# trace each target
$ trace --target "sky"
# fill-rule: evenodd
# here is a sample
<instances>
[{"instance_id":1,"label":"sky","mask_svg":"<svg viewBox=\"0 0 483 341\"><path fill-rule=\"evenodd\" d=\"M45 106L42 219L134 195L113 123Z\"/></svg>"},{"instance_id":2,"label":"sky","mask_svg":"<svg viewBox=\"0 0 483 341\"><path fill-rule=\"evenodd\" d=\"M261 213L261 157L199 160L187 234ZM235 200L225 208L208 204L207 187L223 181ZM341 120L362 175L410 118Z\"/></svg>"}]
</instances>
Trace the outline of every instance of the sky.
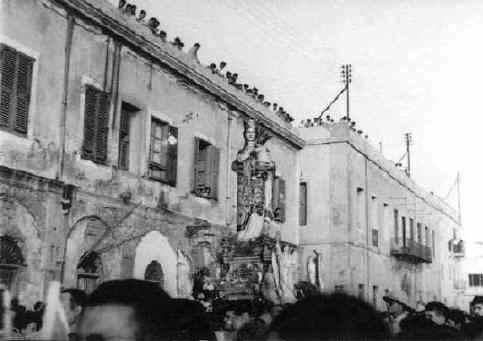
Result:
<instances>
[{"instance_id":1,"label":"sky","mask_svg":"<svg viewBox=\"0 0 483 341\"><path fill-rule=\"evenodd\" d=\"M265 96L266 100L280 103L297 121L313 117L325 107L343 86L340 80L340 64L352 64L353 71L351 89L351 116L376 147L382 142L383 155L396 162L405 152L404 133L412 132L413 140L411 159L412 177L421 187L443 197L447 195L455 180L457 172L461 172L461 192L463 237L473 240L483 240L483 229L479 228L479 201L483 187L483 164L480 151L483 120L481 110L483 67L483 1L475 0L265 0L127 0L147 10L148 16L157 16L170 41L178 35L185 44L185 51L197 41L201 44L199 58L203 64L227 62L227 70L238 73L240 82L255 85ZM342 100L331 109L330 114L337 119L345 115L345 105ZM456 208L456 189L447 199Z\"/></svg>"}]
</instances>

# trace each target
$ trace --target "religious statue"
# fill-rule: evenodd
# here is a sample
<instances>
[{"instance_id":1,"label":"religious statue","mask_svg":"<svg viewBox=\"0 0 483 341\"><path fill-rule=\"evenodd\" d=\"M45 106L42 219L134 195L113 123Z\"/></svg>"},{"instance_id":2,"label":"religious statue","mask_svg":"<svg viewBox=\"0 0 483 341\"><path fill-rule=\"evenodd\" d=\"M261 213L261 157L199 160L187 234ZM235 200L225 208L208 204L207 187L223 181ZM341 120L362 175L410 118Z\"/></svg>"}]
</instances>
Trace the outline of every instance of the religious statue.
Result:
<instances>
[{"instance_id":1,"label":"religious statue","mask_svg":"<svg viewBox=\"0 0 483 341\"><path fill-rule=\"evenodd\" d=\"M178 290L178 297L185 298L189 298L192 296L193 282L191 274L190 262L187 256L179 248L177 251L177 268Z\"/></svg>"},{"instance_id":2,"label":"religious statue","mask_svg":"<svg viewBox=\"0 0 483 341\"><path fill-rule=\"evenodd\" d=\"M289 303L293 303L296 301L294 284L295 286L294 273L294 266L296 267L295 253L291 252L289 246L284 246L283 251L281 248L279 242L276 243L275 250L279 265L279 270L280 276L279 276L281 300L283 304Z\"/></svg>"},{"instance_id":3,"label":"religious statue","mask_svg":"<svg viewBox=\"0 0 483 341\"><path fill-rule=\"evenodd\" d=\"M246 229L251 228L250 232L239 235L242 240L246 240L257 237L261 234L263 227L263 218L270 209L271 197L271 181L273 174L275 168L268 149L265 144L270 137L261 126L257 127L253 119L249 119L246 123L244 132L245 144L243 148L238 152L236 159L232 165L232 169L237 172L237 230L242 231Z\"/></svg>"},{"instance_id":4,"label":"religious statue","mask_svg":"<svg viewBox=\"0 0 483 341\"><path fill-rule=\"evenodd\" d=\"M317 285L316 277L317 267L316 261L314 256L309 256L307 260L307 268L308 280L311 284L316 285Z\"/></svg>"},{"instance_id":5,"label":"religious statue","mask_svg":"<svg viewBox=\"0 0 483 341\"><path fill-rule=\"evenodd\" d=\"M309 282L315 286L322 290L324 286L323 283L321 276L321 257L319 253L314 250L314 255L309 256L307 259L307 273Z\"/></svg>"}]
</instances>

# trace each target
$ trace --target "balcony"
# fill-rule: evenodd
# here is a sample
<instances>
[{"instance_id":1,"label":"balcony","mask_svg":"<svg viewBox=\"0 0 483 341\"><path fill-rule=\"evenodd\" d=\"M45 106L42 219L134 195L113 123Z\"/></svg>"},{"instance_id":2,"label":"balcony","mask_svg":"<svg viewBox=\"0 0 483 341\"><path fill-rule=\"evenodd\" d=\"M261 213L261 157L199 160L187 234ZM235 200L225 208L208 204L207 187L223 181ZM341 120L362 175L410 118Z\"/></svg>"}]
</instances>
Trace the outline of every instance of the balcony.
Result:
<instances>
[{"instance_id":1,"label":"balcony","mask_svg":"<svg viewBox=\"0 0 483 341\"><path fill-rule=\"evenodd\" d=\"M398 243L394 237L391 241L391 255L402 260L414 263L432 263L432 252L431 248L408 238L403 244L403 240L398 240Z\"/></svg>"},{"instance_id":2,"label":"balcony","mask_svg":"<svg viewBox=\"0 0 483 341\"><path fill-rule=\"evenodd\" d=\"M449 243L450 247L450 251L452 255L456 258L461 258L465 256L464 243L464 241L460 239L461 240L456 239L452 239Z\"/></svg>"}]
</instances>

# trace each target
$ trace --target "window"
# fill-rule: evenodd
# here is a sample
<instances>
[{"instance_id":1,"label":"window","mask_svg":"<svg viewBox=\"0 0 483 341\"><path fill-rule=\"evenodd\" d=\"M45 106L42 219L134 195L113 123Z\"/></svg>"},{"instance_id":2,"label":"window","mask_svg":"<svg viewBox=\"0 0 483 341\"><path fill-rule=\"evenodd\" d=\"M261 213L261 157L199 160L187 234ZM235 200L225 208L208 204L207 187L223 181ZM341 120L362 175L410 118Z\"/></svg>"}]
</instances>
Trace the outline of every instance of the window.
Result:
<instances>
[{"instance_id":1,"label":"window","mask_svg":"<svg viewBox=\"0 0 483 341\"><path fill-rule=\"evenodd\" d=\"M429 231L428 226L425 226L425 245L428 246L429 246Z\"/></svg>"},{"instance_id":2,"label":"window","mask_svg":"<svg viewBox=\"0 0 483 341\"><path fill-rule=\"evenodd\" d=\"M414 235L414 219L412 218L411 217L409 221L410 225L410 237L411 241L414 241L415 240Z\"/></svg>"},{"instance_id":3,"label":"window","mask_svg":"<svg viewBox=\"0 0 483 341\"><path fill-rule=\"evenodd\" d=\"M301 182L299 186L300 194L300 196L299 201L300 199L299 208L299 225L303 226L307 225L307 183L305 182Z\"/></svg>"},{"instance_id":4,"label":"window","mask_svg":"<svg viewBox=\"0 0 483 341\"><path fill-rule=\"evenodd\" d=\"M131 125L133 116L138 110L137 108L125 102L123 102L121 106L121 110L119 132L119 146L118 165L119 169L125 170L129 170L130 161L131 131Z\"/></svg>"},{"instance_id":5,"label":"window","mask_svg":"<svg viewBox=\"0 0 483 341\"><path fill-rule=\"evenodd\" d=\"M421 244L422 244L422 228L421 223L418 222L417 225L417 242Z\"/></svg>"},{"instance_id":6,"label":"window","mask_svg":"<svg viewBox=\"0 0 483 341\"><path fill-rule=\"evenodd\" d=\"M405 248L407 240L406 239L406 217L403 216L401 219L402 219L402 239L403 245Z\"/></svg>"},{"instance_id":7,"label":"window","mask_svg":"<svg viewBox=\"0 0 483 341\"><path fill-rule=\"evenodd\" d=\"M99 281L102 274L102 264L101 259L98 253L94 252L89 252L82 256L77 267L77 288L84 290L87 293L91 293L97 286Z\"/></svg>"},{"instance_id":8,"label":"window","mask_svg":"<svg viewBox=\"0 0 483 341\"><path fill-rule=\"evenodd\" d=\"M281 222L285 222L285 180L280 177L275 177L273 182L272 191L272 208L274 215L274 220Z\"/></svg>"},{"instance_id":9,"label":"window","mask_svg":"<svg viewBox=\"0 0 483 341\"><path fill-rule=\"evenodd\" d=\"M357 211L356 219L357 219L356 223L356 227L360 229L364 226L365 222L366 214L365 210L364 193L364 189L360 187L357 187L356 192L356 213Z\"/></svg>"},{"instance_id":10,"label":"window","mask_svg":"<svg viewBox=\"0 0 483 341\"><path fill-rule=\"evenodd\" d=\"M435 231L433 231L435 230L431 231L431 235L432 249L432 254L434 258L435 256Z\"/></svg>"},{"instance_id":11,"label":"window","mask_svg":"<svg viewBox=\"0 0 483 341\"><path fill-rule=\"evenodd\" d=\"M395 243L398 244L399 242L399 213L397 209L394 209L393 213L394 217L394 233Z\"/></svg>"},{"instance_id":12,"label":"window","mask_svg":"<svg viewBox=\"0 0 483 341\"><path fill-rule=\"evenodd\" d=\"M203 140L195 137L194 173L194 193L198 196L207 198L216 199L217 197L219 166L220 152L218 148Z\"/></svg>"},{"instance_id":13,"label":"window","mask_svg":"<svg viewBox=\"0 0 483 341\"><path fill-rule=\"evenodd\" d=\"M91 160L97 163L105 163L107 159L107 146L109 127L108 129L110 99L108 93L97 89L90 85L86 85L85 96L84 127L84 138L82 152L82 157L85 159Z\"/></svg>"},{"instance_id":14,"label":"window","mask_svg":"<svg viewBox=\"0 0 483 341\"><path fill-rule=\"evenodd\" d=\"M25 266L25 261L20 248L16 240L9 236L2 236L0 239L0 284L2 284L11 291L15 291L16 287L16 280L17 274L21 268Z\"/></svg>"},{"instance_id":15,"label":"window","mask_svg":"<svg viewBox=\"0 0 483 341\"><path fill-rule=\"evenodd\" d=\"M376 199L376 196L373 195L371 198L370 207L370 223L373 228L377 228L378 226L378 203Z\"/></svg>"},{"instance_id":16,"label":"window","mask_svg":"<svg viewBox=\"0 0 483 341\"><path fill-rule=\"evenodd\" d=\"M344 285L335 285L334 289L336 293L343 293L345 289L344 290Z\"/></svg>"},{"instance_id":17,"label":"window","mask_svg":"<svg viewBox=\"0 0 483 341\"><path fill-rule=\"evenodd\" d=\"M32 74L34 59L4 44L0 44L0 104L0 127L22 134L27 134L28 116L31 92Z\"/></svg>"},{"instance_id":18,"label":"window","mask_svg":"<svg viewBox=\"0 0 483 341\"><path fill-rule=\"evenodd\" d=\"M380 232L376 229L372 229L372 245L376 247L378 247L379 233Z\"/></svg>"},{"instance_id":19,"label":"window","mask_svg":"<svg viewBox=\"0 0 483 341\"><path fill-rule=\"evenodd\" d=\"M177 156L178 134L178 129L174 127L170 126L166 123L152 117L151 124L151 140L150 147L149 170L149 176L154 179L168 184L172 186L176 186L177 168Z\"/></svg>"},{"instance_id":20,"label":"window","mask_svg":"<svg viewBox=\"0 0 483 341\"><path fill-rule=\"evenodd\" d=\"M365 297L365 288L364 284L359 284L358 287L358 298L363 300Z\"/></svg>"},{"instance_id":21,"label":"window","mask_svg":"<svg viewBox=\"0 0 483 341\"><path fill-rule=\"evenodd\" d=\"M483 287L483 274L469 274L469 286L472 287Z\"/></svg>"}]
</instances>

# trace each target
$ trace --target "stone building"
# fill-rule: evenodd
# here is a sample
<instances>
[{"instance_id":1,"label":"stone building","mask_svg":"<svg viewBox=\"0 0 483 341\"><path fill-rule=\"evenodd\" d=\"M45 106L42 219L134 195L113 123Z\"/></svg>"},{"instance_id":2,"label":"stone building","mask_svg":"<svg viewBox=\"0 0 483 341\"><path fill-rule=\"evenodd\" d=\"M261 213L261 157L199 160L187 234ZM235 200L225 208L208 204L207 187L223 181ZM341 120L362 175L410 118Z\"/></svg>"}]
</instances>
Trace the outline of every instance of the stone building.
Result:
<instances>
[{"instance_id":1,"label":"stone building","mask_svg":"<svg viewBox=\"0 0 483 341\"><path fill-rule=\"evenodd\" d=\"M216 267L223 240L244 228L251 233L261 227L249 223L254 212L279 229L275 235L290 246L286 254L293 265L293 245L299 245L299 279L312 281L327 290L347 290L382 306L381 298L386 289L409 297L410 301L447 298L450 305L458 302L452 282L459 276L459 262L448 249L449 241L458 236L460 227L454 211L433 195L427 194L343 123L294 130L288 113L218 69L201 65L197 57L198 43L185 53L180 38L170 39L158 28L159 21L130 6L114 7L105 0L0 0L0 278L28 307L43 296L48 280L57 279L65 285L91 290L102 280L133 277L159 282L172 296L190 296L192 274L206 266L216 278L220 269Z\"/></svg>"},{"instance_id":2,"label":"stone building","mask_svg":"<svg viewBox=\"0 0 483 341\"><path fill-rule=\"evenodd\" d=\"M134 277L157 281L173 296L190 296L191 274L203 267L213 267L221 237L237 230L237 196L243 176L232 170L232 163L247 142L243 132L249 121L256 126L257 134L270 137L259 143L270 150L271 182L261 182L264 190L272 188L264 204L279 215L272 220L278 220L282 240L298 244L298 207L284 202L298 202L298 178L297 153L305 143L292 130L289 116L281 110L273 111L271 105L199 62L196 55L197 45L185 53L180 40L167 41L166 34L157 28L156 21L134 15L132 7L117 8L103 0L0 0L0 212L0 278L27 307L42 298L49 280L61 280L64 286L76 286L90 291L99 282L108 279Z\"/></svg>"},{"instance_id":3,"label":"stone building","mask_svg":"<svg viewBox=\"0 0 483 341\"><path fill-rule=\"evenodd\" d=\"M352 128L350 122L344 119L339 122L326 122L299 129L307 144L301 152L301 170L300 245L303 249L302 262L304 276L309 276L311 262L318 253L320 281L326 290L343 290L359 296L384 309L383 295L389 291L402 298L407 299L414 307L418 301L441 300L452 306L462 306L462 290L457 286L461 278L461 254L450 247L461 237L461 228L457 212L436 196L421 189L402 170L386 159Z\"/></svg>"}]
</instances>

